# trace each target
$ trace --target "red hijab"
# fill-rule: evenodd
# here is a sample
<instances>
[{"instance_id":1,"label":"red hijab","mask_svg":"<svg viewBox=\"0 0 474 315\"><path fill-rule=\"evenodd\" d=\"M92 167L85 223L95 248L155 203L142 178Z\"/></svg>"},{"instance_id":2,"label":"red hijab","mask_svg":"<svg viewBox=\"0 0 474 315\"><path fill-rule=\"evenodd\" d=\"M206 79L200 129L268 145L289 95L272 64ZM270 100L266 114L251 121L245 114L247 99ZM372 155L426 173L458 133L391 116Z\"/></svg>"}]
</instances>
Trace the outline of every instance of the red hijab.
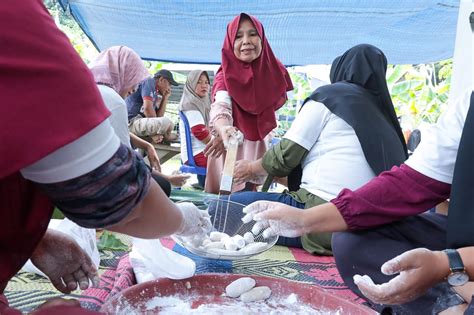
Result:
<instances>
[{"instance_id":1,"label":"red hijab","mask_svg":"<svg viewBox=\"0 0 474 315\"><path fill-rule=\"evenodd\" d=\"M228 24L227 31L222 50L222 64L216 75L212 95L221 90L226 90L233 100L232 109L234 124L244 135L245 139L254 141L261 140L276 126L275 111L281 107L287 100L286 91L292 90L293 86L289 75L282 63L275 57L264 33L263 25L255 17L241 13ZM262 50L260 56L250 63L243 62L234 55L234 41L239 28L239 24L242 18L249 18L254 25L262 41Z\"/></svg>"},{"instance_id":2,"label":"red hijab","mask_svg":"<svg viewBox=\"0 0 474 315\"><path fill-rule=\"evenodd\" d=\"M0 293L10 278L17 272L30 256L45 231L53 209L51 202L33 183L24 179L19 170L78 138L86 133L106 119L109 113L103 103L90 72L70 43L68 39L56 26L41 0L10 1L0 1L0 94L2 98L0 109L0 195L0 216L2 220L0 224Z\"/></svg>"}]
</instances>

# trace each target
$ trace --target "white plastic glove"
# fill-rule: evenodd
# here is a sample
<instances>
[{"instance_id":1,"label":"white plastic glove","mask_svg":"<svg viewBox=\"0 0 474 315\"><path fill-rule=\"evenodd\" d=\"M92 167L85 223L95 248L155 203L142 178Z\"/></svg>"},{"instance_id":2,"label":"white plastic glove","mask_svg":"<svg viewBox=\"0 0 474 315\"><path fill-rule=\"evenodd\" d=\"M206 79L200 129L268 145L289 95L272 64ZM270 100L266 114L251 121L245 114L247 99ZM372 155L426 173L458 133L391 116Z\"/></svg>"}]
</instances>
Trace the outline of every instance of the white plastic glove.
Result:
<instances>
[{"instance_id":1,"label":"white plastic glove","mask_svg":"<svg viewBox=\"0 0 474 315\"><path fill-rule=\"evenodd\" d=\"M259 234L262 230L264 230L262 235L265 239L277 235L287 237L298 237L305 233L305 229L303 217L303 212L304 210L292 207L288 205L276 202L264 201L257 201L243 208L243 212L247 214L241 219L245 224L253 220L257 221L252 229L252 233L255 235Z\"/></svg>"},{"instance_id":2,"label":"white plastic glove","mask_svg":"<svg viewBox=\"0 0 474 315\"><path fill-rule=\"evenodd\" d=\"M176 205L182 213L183 217L183 222L178 232L174 234L186 237L194 236L203 236L211 230L212 226L208 212L205 210L201 210L192 203L188 202L181 203L177 203Z\"/></svg>"}]
</instances>

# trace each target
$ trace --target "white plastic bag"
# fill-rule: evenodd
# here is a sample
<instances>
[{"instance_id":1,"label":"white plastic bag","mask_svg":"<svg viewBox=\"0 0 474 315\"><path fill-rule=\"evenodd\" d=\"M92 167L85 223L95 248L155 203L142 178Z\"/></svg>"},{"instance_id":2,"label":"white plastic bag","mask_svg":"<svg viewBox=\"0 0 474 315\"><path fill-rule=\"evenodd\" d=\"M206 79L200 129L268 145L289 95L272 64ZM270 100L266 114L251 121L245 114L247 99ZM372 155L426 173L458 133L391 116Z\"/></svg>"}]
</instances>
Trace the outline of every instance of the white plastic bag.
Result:
<instances>
[{"instance_id":1,"label":"white plastic bag","mask_svg":"<svg viewBox=\"0 0 474 315\"><path fill-rule=\"evenodd\" d=\"M64 219L53 219L49 221L48 229L52 229L64 233L73 238L84 251L90 258L96 268L98 269L100 261L100 255L97 247L96 236L96 229L89 229L81 227L75 223L66 218ZM42 272L29 260L22 268L23 271L35 273L45 277L47 276Z\"/></svg>"},{"instance_id":2,"label":"white plastic bag","mask_svg":"<svg viewBox=\"0 0 474 315\"><path fill-rule=\"evenodd\" d=\"M181 279L185 279L193 276L195 272L196 268L195 262L190 259L164 247L161 243L159 239L146 240L146 239L133 238L133 244L132 249L129 255L130 261L132 266L138 283L140 283L160 278Z\"/></svg>"}]
</instances>

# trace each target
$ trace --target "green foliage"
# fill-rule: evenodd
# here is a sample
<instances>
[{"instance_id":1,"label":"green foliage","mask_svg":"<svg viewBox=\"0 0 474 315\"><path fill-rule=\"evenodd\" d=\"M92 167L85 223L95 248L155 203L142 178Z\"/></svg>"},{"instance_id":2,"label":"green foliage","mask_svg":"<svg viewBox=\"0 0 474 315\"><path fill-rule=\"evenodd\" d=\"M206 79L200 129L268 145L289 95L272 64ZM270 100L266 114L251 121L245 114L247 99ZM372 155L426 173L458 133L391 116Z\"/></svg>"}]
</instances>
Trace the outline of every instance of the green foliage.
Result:
<instances>
[{"instance_id":1,"label":"green foliage","mask_svg":"<svg viewBox=\"0 0 474 315\"><path fill-rule=\"evenodd\" d=\"M52 219L64 219L65 217L63 213L57 208L55 207L52 215Z\"/></svg>"},{"instance_id":2,"label":"green foliage","mask_svg":"<svg viewBox=\"0 0 474 315\"><path fill-rule=\"evenodd\" d=\"M122 251L126 251L130 248L125 244L118 238L112 233L107 231L103 231L101 235L97 244L99 250L105 250Z\"/></svg>"},{"instance_id":3,"label":"green foliage","mask_svg":"<svg viewBox=\"0 0 474 315\"><path fill-rule=\"evenodd\" d=\"M289 98L287 102L279 109L277 113L278 117L278 125L275 136L282 137L291 126L292 120L296 115L300 107L303 102L312 92L308 76L304 73L291 71L293 70L289 68L289 73L294 87L293 92L293 96Z\"/></svg>"},{"instance_id":4,"label":"green foliage","mask_svg":"<svg viewBox=\"0 0 474 315\"><path fill-rule=\"evenodd\" d=\"M387 72L387 82L397 114L402 117L402 125L406 128L415 128L422 123L435 123L446 105L450 86L452 69L452 60L448 60L433 64L403 65L389 66Z\"/></svg>"},{"instance_id":5,"label":"green foliage","mask_svg":"<svg viewBox=\"0 0 474 315\"><path fill-rule=\"evenodd\" d=\"M98 51L86 35L72 17L69 12L64 12L59 4L57 0L44 0L44 3L49 12L54 19L58 28L64 32L69 39L71 43L83 60L87 64L94 60L98 54Z\"/></svg>"}]
</instances>

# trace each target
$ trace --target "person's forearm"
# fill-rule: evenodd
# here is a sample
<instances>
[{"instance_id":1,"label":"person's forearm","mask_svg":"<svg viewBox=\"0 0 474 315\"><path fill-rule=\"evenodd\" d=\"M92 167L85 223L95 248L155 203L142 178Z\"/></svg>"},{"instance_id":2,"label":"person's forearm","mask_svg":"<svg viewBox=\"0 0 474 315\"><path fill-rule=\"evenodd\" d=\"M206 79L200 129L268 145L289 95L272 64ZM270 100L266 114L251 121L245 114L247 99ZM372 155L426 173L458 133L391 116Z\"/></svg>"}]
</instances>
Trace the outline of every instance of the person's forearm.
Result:
<instances>
[{"instance_id":1,"label":"person's forearm","mask_svg":"<svg viewBox=\"0 0 474 315\"><path fill-rule=\"evenodd\" d=\"M435 272L439 275L438 277L440 282L445 281L448 276L451 272L449 265L448 257L446 253L442 251L434 251L436 259L432 262L433 264L433 272ZM474 245L469 247L459 248L458 251L464 264L465 270L469 276L470 281L474 281Z\"/></svg>"},{"instance_id":2,"label":"person's forearm","mask_svg":"<svg viewBox=\"0 0 474 315\"><path fill-rule=\"evenodd\" d=\"M437 181L426 176L403 164L399 167L393 167L391 171L385 172L376 177L360 188L354 191L347 189L342 190L338 196L330 201L339 209L350 229L364 229L388 223L410 216L422 213L449 197L451 185Z\"/></svg>"},{"instance_id":3,"label":"person's forearm","mask_svg":"<svg viewBox=\"0 0 474 315\"><path fill-rule=\"evenodd\" d=\"M165 113L168 101L168 99L167 97L163 97L162 99L159 107L156 111L156 117L163 117Z\"/></svg>"},{"instance_id":4,"label":"person's forearm","mask_svg":"<svg viewBox=\"0 0 474 315\"><path fill-rule=\"evenodd\" d=\"M151 145L150 143L140 138L134 134L133 133L129 133L130 137L130 141L131 143L134 148L139 148L145 150Z\"/></svg>"},{"instance_id":5,"label":"person's forearm","mask_svg":"<svg viewBox=\"0 0 474 315\"><path fill-rule=\"evenodd\" d=\"M259 159L250 163L250 170L253 175L257 176L261 176L266 175L268 174L266 170L264 168L262 162L262 158Z\"/></svg>"},{"instance_id":6,"label":"person's forearm","mask_svg":"<svg viewBox=\"0 0 474 315\"><path fill-rule=\"evenodd\" d=\"M220 117L214 121L214 130L219 133L221 128L227 126L232 126L231 122L227 119L224 117Z\"/></svg>"},{"instance_id":7,"label":"person's forearm","mask_svg":"<svg viewBox=\"0 0 474 315\"><path fill-rule=\"evenodd\" d=\"M304 220L305 224L305 233L335 232L348 230L348 227L344 219L335 205L331 203L327 203L325 204L306 209L303 213Z\"/></svg>"},{"instance_id":8,"label":"person's forearm","mask_svg":"<svg viewBox=\"0 0 474 315\"><path fill-rule=\"evenodd\" d=\"M212 135L209 133L207 137L205 139L201 140L204 144L208 144L211 140L212 139Z\"/></svg>"},{"instance_id":9,"label":"person's forearm","mask_svg":"<svg viewBox=\"0 0 474 315\"><path fill-rule=\"evenodd\" d=\"M460 254L464 264L466 271L469 275L470 281L474 281L474 246L469 246L471 247L466 247L458 249L458 251Z\"/></svg>"},{"instance_id":10,"label":"person's forearm","mask_svg":"<svg viewBox=\"0 0 474 315\"><path fill-rule=\"evenodd\" d=\"M149 118L154 117L156 117L156 113L153 107L153 105L152 101L148 100L144 100L143 105L144 109L144 113L145 117Z\"/></svg>"},{"instance_id":11,"label":"person's forearm","mask_svg":"<svg viewBox=\"0 0 474 315\"><path fill-rule=\"evenodd\" d=\"M183 222L183 217L181 212L162 191L153 179L150 183L150 187L144 199L133 209L131 213L118 224L106 228L109 230L122 233L141 238L148 239L155 239L171 235L177 233L181 227Z\"/></svg>"}]
</instances>

